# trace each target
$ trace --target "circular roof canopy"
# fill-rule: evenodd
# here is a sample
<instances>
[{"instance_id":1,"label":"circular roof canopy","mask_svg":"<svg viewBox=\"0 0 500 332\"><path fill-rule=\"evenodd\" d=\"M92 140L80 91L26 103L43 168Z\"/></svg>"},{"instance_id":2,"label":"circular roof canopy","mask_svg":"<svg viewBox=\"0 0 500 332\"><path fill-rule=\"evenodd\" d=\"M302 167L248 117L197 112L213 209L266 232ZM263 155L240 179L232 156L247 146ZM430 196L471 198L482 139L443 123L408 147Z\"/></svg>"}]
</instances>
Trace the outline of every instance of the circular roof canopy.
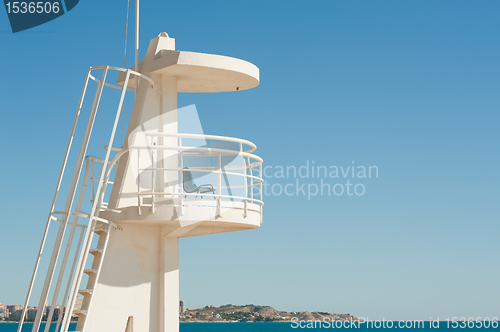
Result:
<instances>
[{"instance_id":1,"label":"circular roof canopy","mask_svg":"<svg viewBox=\"0 0 500 332\"><path fill-rule=\"evenodd\" d=\"M244 90L256 87L259 83L259 71L258 67L248 62L243 60L225 56L200 53L171 50L160 50L156 55L149 72L153 74L158 74L177 77L177 92L223 92ZM129 86L134 86L134 80L129 80Z\"/></svg>"}]
</instances>

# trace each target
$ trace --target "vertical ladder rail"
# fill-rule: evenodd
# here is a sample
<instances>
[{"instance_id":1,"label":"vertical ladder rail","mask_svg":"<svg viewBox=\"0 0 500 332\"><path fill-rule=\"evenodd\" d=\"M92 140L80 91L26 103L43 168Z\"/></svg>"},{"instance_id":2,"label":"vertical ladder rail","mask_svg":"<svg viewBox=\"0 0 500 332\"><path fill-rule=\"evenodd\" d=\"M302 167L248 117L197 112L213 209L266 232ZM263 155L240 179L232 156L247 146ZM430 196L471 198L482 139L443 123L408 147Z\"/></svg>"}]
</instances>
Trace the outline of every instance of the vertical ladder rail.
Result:
<instances>
[{"instance_id":1,"label":"vertical ladder rail","mask_svg":"<svg viewBox=\"0 0 500 332\"><path fill-rule=\"evenodd\" d=\"M91 160L91 176L92 182L91 180L92 188L92 203L93 203L95 199L94 194L95 196L94 179L95 179L94 172L94 160Z\"/></svg>"},{"instance_id":2,"label":"vertical ladder rail","mask_svg":"<svg viewBox=\"0 0 500 332\"><path fill-rule=\"evenodd\" d=\"M132 70L128 69L123 86L119 104L114 123L103 165L101 169L99 183L97 187L96 198L92 205L92 210L89 217L89 226L87 230L87 240L85 244L85 250L81 250L79 261L79 273L78 278L74 278L77 283L73 282L72 297L70 303L71 304L67 314L63 322L63 332L66 332L69 326L70 319L74 306L74 301L76 297L77 289L79 287L88 255L95 227L95 217L100 211L105 192L103 191L104 183L108 167L112 167L112 165L108 165L110 154L120 117L125 95ZM105 252L104 248L96 277L96 281L99 276ZM109 229L105 242L105 249L107 245L111 229ZM89 305L89 310L92 302L92 296ZM105 76L100 83L104 83ZM105 71L105 73L109 67L107 65ZM111 222L108 224L111 226Z\"/></svg>"},{"instance_id":3,"label":"vertical ladder rail","mask_svg":"<svg viewBox=\"0 0 500 332\"><path fill-rule=\"evenodd\" d=\"M70 234L68 238L64 256L60 270L57 282L49 312L49 314L47 317L47 323L52 321L53 314L59 293L61 284L63 279L66 268L67 261L69 256L74 235L77 225L79 216L77 215L73 217L73 222L71 228ZM85 171L84 180L81 187L76 209L75 212L80 213L83 200L89 177L89 160L90 159L86 158L86 166ZM46 323L44 332L49 332L50 324ZM68 286L73 275L74 266L74 262L73 267L71 271L70 279L68 281ZM80 247L81 239L81 235L79 244L76 249L78 253ZM65 302L67 294L66 293L63 300ZM58 320L60 320L60 314Z\"/></svg>"},{"instance_id":4,"label":"vertical ladder rail","mask_svg":"<svg viewBox=\"0 0 500 332\"><path fill-rule=\"evenodd\" d=\"M71 289L68 301L68 306L62 322L61 332L67 332L71 321L71 317L73 312L78 287L81 281L85 264L86 264L86 259L92 239L95 226L96 225L92 217L89 221L87 229L84 238L84 242L82 246L78 260L76 273L72 283Z\"/></svg>"},{"instance_id":5,"label":"vertical ladder rail","mask_svg":"<svg viewBox=\"0 0 500 332\"><path fill-rule=\"evenodd\" d=\"M68 293L70 289L71 281L73 278L77 261L81 246L83 238L84 233L84 229L82 228L79 238L79 239L72 266L70 272L70 274L64 296L63 295L63 300L62 309L67 308L68 303L67 302L68 297ZM57 324L56 327L55 332L58 332L62 319L63 316L61 312L58 318ZM70 314L71 316L71 313L66 312L63 314L67 315Z\"/></svg>"},{"instance_id":6,"label":"vertical ladder rail","mask_svg":"<svg viewBox=\"0 0 500 332\"><path fill-rule=\"evenodd\" d=\"M47 236L51 220L52 213L54 212L55 205L60 188L67 163L77 125L88 83L90 77L90 73L91 69L89 67L86 77L85 82L80 99L70 136L63 161L51 206L39 251L30 283L27 296L25 302L17 332L20 332L24 323L24 321L29 302L33 288L34 283L43 251Z\"/></svg>"},{"instance_id":7,"label":"vertical ladder rail","mask_svg":"<svg viewBox=\"0 0 500 332\"><path fill-rule=\"evenodd\" d=\"M139 0L136 0L135 15L135 65L134 70L139 74L138 61L139 39ZM135 75L135 87L136 91L138 91L138 87L139 79L138 75Z\"/></svg>"},{"instance_id":8,"label":"vertical ladder rail","mask_svg":"<svg viewBox=\"0 0 500 332\"><path fill-rule=\"evenodd\" d=\"M92 108L89 117L86 129L82 143L68 195L64 211L66 213L60 225L52 255L47 272L47 274L40 299L36 317L33 325L32 332L38 332L42 317L44 306L47 299L61 247L65 231L70 215L69 213L71 210L76 192L77 186L84 160L85 155L88 147L89 141L103 89L107 73L109 67L107 65L104 70L102 78L98 85Z\"/></svg>"},{"instance_id":9,"label":"vertical ladder rail","mask_svg":"<svg viewBox=\"0 0 500 332\"><path fill-rule=\"evenodd\" d=\"M87 258L90 250L90 246L93 239L93 235L95 231L95 221L93 224L94 218L89 218L89 222L80 254L78 258L78 262L76 265L75 277L72 281L70 290L70 294L68 298L68 304L65 311L70 313L69 315L65 315L62 323L61 332L67 332L68 330L71 319L71 315L73 312L75 301L76 296L78 292L78 288L81 282L81 278L83 275ZM128 151L128 150L123 150L117 154L109 164L114 166L120 157ZM108 168L106 177L104 183L104 188L106 188L110 173L111 168ZM112 224L111 222L110 228Z\"/></svg>"}]
</instances>

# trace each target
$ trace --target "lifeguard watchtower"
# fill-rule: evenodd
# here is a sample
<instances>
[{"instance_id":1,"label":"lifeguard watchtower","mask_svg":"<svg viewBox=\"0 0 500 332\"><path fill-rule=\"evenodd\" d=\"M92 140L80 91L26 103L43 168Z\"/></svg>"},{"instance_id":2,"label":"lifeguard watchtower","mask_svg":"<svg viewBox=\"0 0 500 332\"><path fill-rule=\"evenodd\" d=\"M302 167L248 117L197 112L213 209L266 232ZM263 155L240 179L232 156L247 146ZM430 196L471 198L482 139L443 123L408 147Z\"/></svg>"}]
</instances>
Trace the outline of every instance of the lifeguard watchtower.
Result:
<instances>
[{"instance_id":1,"label":"lifeguard watchtower","mask_svg":"<svg viewBox=\"0 0 500 332\"><path fill-rule=\"evenodd\" d=\"M46 301L51 305L46 319L51 322L56 304L66 308L64 317L58 317L57 331L69 331L72 313L78 316L77 331L91 332L160 331L179 331L178 311L179 301L178 244L179 238L192 236L259 228L262 221L262 159L252 153L257 149L254 144L243 139L178 131L177 92L195 93L239 91L254 88L259 84L259 69L251 63L231 57L175 50L175 40L164 33L151 40L145 57L131 69L106 66L89 68L62 167L26 303L28 304L43 248L51 225L56 225L57 233L32 332L39 332ZM80 115L84 113L84 103L88 84L93 81L97 84L96 92L89 108L87 121L71 181L66 187L68 192L63 211L56 211L57 200L68 162ZM86 156L97 111L114 113L114 124L109 130L109 139L102 143L105 152L100 156ZM127 90L135 90L135 99L123 146L113 147ZM113 111L99 107L103 91L114 87L120 91L119 103ZM115 82L106 81L111 72L120 72ZM83 297L81 308L74 310L77 297Z\"/></svg>"}]
</instances>

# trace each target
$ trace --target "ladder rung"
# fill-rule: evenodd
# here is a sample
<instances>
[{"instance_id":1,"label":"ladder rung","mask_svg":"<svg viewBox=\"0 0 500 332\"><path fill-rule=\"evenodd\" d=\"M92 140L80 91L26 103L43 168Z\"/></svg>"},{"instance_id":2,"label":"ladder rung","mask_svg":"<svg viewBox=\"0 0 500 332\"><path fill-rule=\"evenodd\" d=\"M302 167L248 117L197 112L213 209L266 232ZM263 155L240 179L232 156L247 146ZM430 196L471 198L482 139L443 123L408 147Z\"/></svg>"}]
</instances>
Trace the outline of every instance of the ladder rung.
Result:
<instances>
[{"instance_id":1,"label":"ladder rung","mask_svg":"<svg viewBox=\"0 0 500 332\"><path fill-rule=\"evenodd\" d=\"M72 312L74 313L72 314L81 315L87 315L87 311L89 310L76 310Z\"/></svg>"},{"instance_id":2,"label":"ladder rung","mask_svg":"<svg viewBox=\"0 0 500 332\"><path fill-rule=\"evenodd\" d=\"M82 295L89 294L90 296L93 292L93 289L82 289L84 290L79 290L78 293L80 293Z\"/></svg>"},{"instance_id":3,"label":"ladder rung","mask_svg":"<svg viewBox=\"0 0 500 332\"><path fill-rule=\"evenodd\" d=\"M97 247L99 248L90 249L89 252L90 253L94 255L97 253L101 253L102 255L103 251L103 248L101 248Z\"/></svg>"},{"instance_id":4,"label":"ladder rung","mask_svg":"<svg viewBox=\"0 0 500 332\"><path fill-rule=\"evenodd\" d=\"M92 274L97 274L98 270L97 268L92 268L90 269L85 269L84 272L85 273L89 275Z\"/></svg>"},{"instance_id":5,"label":"ladder rung","mask_svg":"<svg viewBox=\"0 0 500 332\"><path fill-rule=\"evenodd\" d=\"M102 209L101 207L101 211L108 211L116 213L122 213L122 211L114 209L112 209L107 207L103 207Z\"/></svg>"},{"instance_id":6,"label":"ladder rung","mask_svg":"<svg viewBox=\"0 0 500 332\"><path fill-rule=\"evenodd\" d=\"M102 233L106 233L110 230L109 229L108 227L97 226L96 228L95 226L94 232L97 233L101 232Z\"/></svg>"}]
</instances>

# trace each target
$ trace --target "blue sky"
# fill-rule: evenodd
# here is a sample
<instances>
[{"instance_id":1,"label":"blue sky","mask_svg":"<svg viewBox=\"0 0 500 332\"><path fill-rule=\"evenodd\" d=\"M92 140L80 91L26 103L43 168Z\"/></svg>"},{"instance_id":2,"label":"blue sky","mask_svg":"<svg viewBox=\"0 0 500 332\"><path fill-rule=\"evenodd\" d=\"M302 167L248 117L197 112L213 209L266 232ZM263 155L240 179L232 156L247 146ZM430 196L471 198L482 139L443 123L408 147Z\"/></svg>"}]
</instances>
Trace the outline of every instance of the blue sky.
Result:
<instances>
[{"instance_id":1,"label":"blue sky","mask_svg":"<svg viewBox=\"0 0 500 332\"><path fill-rule=\"evenodd\" d=\"M264 222L259 230L182 239L180 246L180 293L187 307L251 303L269 305L281 310L342 312L370 318L411 319L458 317L491 317L499 315L500 276L499 176L500 34L499 1L421 1L222 1L144 2L141 7L141 58L145 53L150 39L165 31L176 40L176 49L234 56L250 61L261 69L261 84L256 89L235 93L178 95L178 107L196 104L205 133L244 138L255 142L266 166L303 166L308 162L328 166L378 166L379 178L350 180L366 187L364 196L336 196L270 195L265 197ZM3 129L0 133L1 168L0 303L23 303L87 67L101 65L123 66L126 1L82 0L73 11L47 24L12 35L5 11L0 13L1 107ZM127 66L133 65L133 32L129 31ZM269 178L267 183L284 186L297 180ZM346 179L325 179L329 184L345 183ZM319 183L319 179L298 179L307 183Z\"/></svg>"}]
</instances>

